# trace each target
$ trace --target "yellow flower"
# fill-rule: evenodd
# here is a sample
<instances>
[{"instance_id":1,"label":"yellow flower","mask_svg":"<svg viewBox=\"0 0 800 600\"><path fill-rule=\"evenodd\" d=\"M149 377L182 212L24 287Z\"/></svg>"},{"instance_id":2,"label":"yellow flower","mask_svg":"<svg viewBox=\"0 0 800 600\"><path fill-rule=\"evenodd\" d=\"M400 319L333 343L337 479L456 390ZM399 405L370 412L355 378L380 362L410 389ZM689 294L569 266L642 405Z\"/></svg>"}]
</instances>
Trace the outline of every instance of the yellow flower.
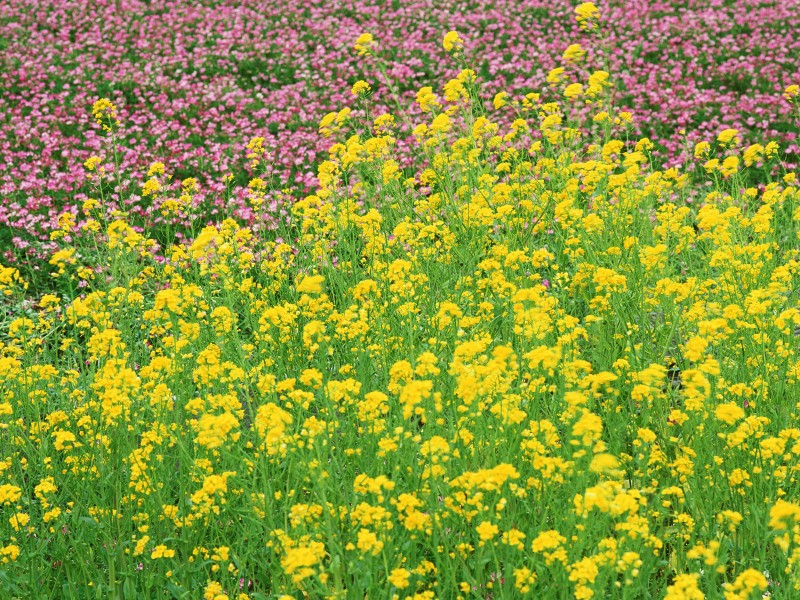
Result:
<instances>
[{"instance_id":1,"label":"yellow flower","mask_svg":"<svg viewBox=\"0 0 800 600\"><path fill-rule=\"evenodd\" d=\"M96 170L98 166L102 163L102 158L98 156L91 156L83 163L85 168L90 172Z\"/></svg>"},{"instance_id":2,"label":"yellow flower","mask_svg":"<svg viewBox=\"0 0 800 600\"><path fill-rule=\"evenodd\" d=\"M485 521L476 527L476 532L477 531L482 542L488 541L492 539L498 534L499 528L495 525L489 522Z\"/></svg>"},{"instance_id":3,"label":"yellow flower","mask_svg":"<svg viewBox=\"0 0 800 600\"><path fill-rule=\"evenodd\" d=\"M791 529L795 524L800 522L800 505L792 503L779 499L770 510L770 518L769 527L775 530L780 530Z\"/></svg>"},{"instance_id":4,"label":"yellow flower","mask_svg":"<svg viewBox=\"0 0 800 600\"><path fill-rule=\"evenodd\" d=\"M599 11L593 2L585 2L576 7L575 11L576 15L576 19L582 29L587 30L592 28L595 22L599 20Z\"/></svg>"},{"instance_id":5,"label":"yellow flower","mask_svg":"<svg viewBox=\"0 0 800 600\"><path fill-rule=\"evenodd\" d=\"M249 151L246 156L251 162L251 167L253 168L257 167L260 161L264 156L266 151L263 146L265 139L259 136L251 139L245 148Z\"/></svg>"},{"instance_id":6,"label":"yellow flower","mask_svg":"<svg viewBox=\"0 0 800 600\"><path fill-rule=\"evenodd\" d=\"M456 31L450 31L444 36L443 41L443 46L446 52L456 51L456 52L462 49L464 43L462 39Z\"/></svg>"},{"instance_id":7,"label":"yellow flower","mask_svg":"<svg viewBox=\"0 0 800 600\"><path fill-rule=\"evenodd\" d=\"M580 44L572 44L567 47L561 58L568 63L577 63L581 61L586 55L586 51L582 48Z\"/></svg>"},{"instance_id":8,"label":"yellow flower","mask_svg":"<svg viewBox=\"0 0 800 600\"><path fill-rule=\"evenodd\" d=\"M431 87L427 86L419 90L416 96L416 101L423 112L429 112L432 108L436 108L440 107L438 100Z\"/></svg>"},{"instance_id":9,"label":"yellow flower","mask_svg":"<svg viewBox=\"0 0 800 600\"><path fill-rule=\"evenodd\" d=\"M151 554L151 559L167 558L171 558L175 556L175 550L167 548L167 546L163 545L157 545L153 550Z\"/></svg>"},{"instance_id":10,"label":"yellow flower","mask_svg":"<svg viewBox=\"0 0 800 600\"><path fill-rule=\"evenodd\" d=\"M524 594L529 592L537 577L536 573L525 567L521 567L514 570L515 586L520 592Z\"/></svg>"},{"instance_id":11,"label":"yellow flower","mask_svg":"<svg viewBox=\"0 0 800 600\"><path fill-rule=\"evenodd\" d=\"M558 67L551 70L548 74L546 78L547 83L552 84L556 84L560 82L562 78L564 72L564 68Z\"/></svg>"},{"instance_id":12,"label":"yellow flower","mask_svg":"<svg viewBox=\"0 0 800 600\"><path fill-rule=\"evenodd\" d=\"M791 100L797 97L800 93L800 86L796 85L789 85L784 91L783 97L788 100Z\"/></svg>"},{"instance_id":13,"label":"yellow flower","mask_svg":"<svg viewBox=\"0 0 800 600\"><path fill-rule=\"evenodd\" d=\"M609 80L609 73L601 70L593 72L588 81L588 93L592 96L596 96L601 93L604 88L610 85Z\"/></svg>"},{"instance_id":14,"label":"yellow flower","mask_svg":"<svg viewBox=\"0 0 800 600\"><path fill-rule=\"evenodd\" d=\"M217 582L209 582L206 587L204 591L203 600L228 600L228 595L224 591L222 585Z\"/></svg>"},{"instance_id":15,"label":"yellow flower","mask_svg":"<svg viewBox=\"0 0 800 600\"><path fill-rule=\"evenodd\" d=\"M16 545L12 544L0 548L0 564L16 561L20 554L20 548Z\"/></svg>"},{"instance_id":16,"label":"yellow flower","mask_svg":"<svg viewBox=\"0 0 800 600\"><path fill-rule=\"evenodd\" d=\"M142 196L145 197L157 194L161 189L161 185L155 177L152 177L146 181L143 187Z\"/></svg>"},{"instance_id":17,"label":"yellow flower","mask_svg":"<svg viewBox=\"0 0 800 600\"><path fill-rule=\"evenodd\" d=\"M575 98L579 96L583 93L583 85L579 83L573 83L566 87L564 91L564 96L569 99Z\"/></svg>"},{"instance_id":18,"label":"yellow flower","mask_svg":"<svg viewBox=\"0 0 800 600\"><path fill-rule=\"evenodd\" d=\"M507 104L508 95L507 92L501 91L495 95L493 101L493 105L495 109L501 108Z\"/></svg>"},{"instance_id":19,"label":"yellow flower","mask_svg":"<svg viewBox=\"0 0 800 600\"><path fill-rule=\"evenodd\" d=\"M149 168L147 176L150 177L164 175L165 167L164 163L160 162L153 162Z\"/></svg>"},{"instance_id":20,"label":"yellow flower","mask_svg":"<svg viewBox=\"0 0 800 600\"><path fill-rule=\"evenodd\" d=\"M764 153L765 149L761 144L756 143L751 145L744 151L743 155L743 159L746 166L750 166L755 163L761 158Z\"/></svg>"},{"instance_id":21,"label":"yellow flower","mask_svg":"<svg viewBox=\"0 0 800 600\"><path fill-rule=\"evenodd\" d=\"M351 93L355 96L366 96L371 92L371 88L369 84L363 80L359 80L352 86Z\"/></svg>"},{"instance_id":22,"label":"yellow flower","mask_svg":"<svg viewBox=\"0 0 800 600\"><path fill-rule=\"evenodd\" d=\"M737 144L739 140L738 135L738 130L734 129L726 129L719 133L717 137L717 141L723 144L728 144L732 142Z\"/></svg>"},{"instance_id":23,"label":"yellow flower","mask_svg":"<svg viewBox=\"0 0 800 600\"><path fill-rule=\"evenodd\" d=\"M357 547L363 552L368 552L374 555L378 555L381 551L384 545L382 541L379 540L374 532L366 529L360 529L358 533L358 538Z\"/></svg>"},{"instance_id":24,"label":"yellow flower","mask_svg":"<svg viewBox=\"0 0 800 600\"><path fill-rule=\"evenodd\" d=\"M25 513L17 513L10 517L9 522L14 530L18 531L29 523L30 519L29 515Z\"/></svg>"},{"instance_id":25,"label":"yellow flower","mask_svg":"<svg viewBox=\"0 0 800 600\"><path fill-rule=\"evenodd\" d=\"M392 570L387 580L395 587L399 589L403 589L409 586L409 580L411 573L407 569L403 568L398 568Z\"/></svg>"},{"instance_id":26,"label":"yellow flower","mask_svg":"<svg viewBox=\"0 0 800 600\"><path fill-rule=\"evenodd\" d=\"M104 131L110 132L113 126L118 126L120 123L117 117L117 110L114 104L107 98L103 98L96 101L93 106L92 111L94 117L97 123L101 125Z\"/></svg>"},{"instance_id":27,"label":"yellow flower","mask_svg":"<svg viewBox=\"0 0 800 600\"><path fill-rule=\"evenodd\" d=\"M728 582L722 585L726 591L724 594L725 600L736 600L753 597L754 592L760 593L767 589L769 584L765 576L758 569L750 568L740 574L733 583Z\"/></svg>"},{"instance_id":28,"label":"yellow flower","mask_svg":"<svg viewBox=\"0 0 800 600\"><path fill-rule=\"evenodd\" d=\"M354 45L354 48L357 52L359 56L363 56L371 54L371 50L374 43L374 39L371 33L364 33L359 36Z\"/></svg>"},{"instance_id":29,"label":"yellow flower","mask_svg":"<svg viewBox=\"0 0 800 600\"><path fill-rule=\"evenodd\" d=\"M297 285L296 289L298 293L318 294L322 292L322 285L324 282L324 277L321 275L304 276Z\"/></svg>"},{"instance_id":30,"label":"yellow flower","mask_svg":"<svg viewBox=\"0 0 800 600\"><path fill-rule=\"evenodd\" d=\"M665 600L703 600L705 596L698 586L699 574L681 574L676 576L672 584L667 589Z\"/></svg>"},{"instance_id":31,"label":"yellow flower","mask_svg":"<svg viewBox=\"0 0 800 600\"><path fill-rule=\"evenodd\" d=\"M431 124L430 129L431 133L435 134L440 133L445 133L451 129L451 121L447 114L443 113L434 118Z\"/></svg>"},{"instance_id":32,"label":"yellow flower","mask_svg":"<svg viewBox=\"0 0 800 600\"><path fill-rule=\"evenodd\" d=\"M745 413L743 409L736 404L731 402L732 403L727 403L718 405L715 410L715 417L726 424L731 425L737 421L744 417Z\"/></svg>"},{"instance_id":33,"label":"yellow flower","mask_svg":"<svg viewBox=\"0 0 800 600\"><path fill-rule=\"evenodd\" d=\"M697 143L694 149L694 158L700 159L706 157L710 151L710 145L707 141L702 141Z\"/></svg>"},{"instance_id":34,"label":"yellow flower","mask_svg":"<svg viewBox=\"0 0 800 600\"><path fill-rule=\"evenodd\" d=\"M138 556L144 553L146 547L150 540L149 536L145 535L136 542L133 553L134 556Z\"/></svg>"}]
</instances>

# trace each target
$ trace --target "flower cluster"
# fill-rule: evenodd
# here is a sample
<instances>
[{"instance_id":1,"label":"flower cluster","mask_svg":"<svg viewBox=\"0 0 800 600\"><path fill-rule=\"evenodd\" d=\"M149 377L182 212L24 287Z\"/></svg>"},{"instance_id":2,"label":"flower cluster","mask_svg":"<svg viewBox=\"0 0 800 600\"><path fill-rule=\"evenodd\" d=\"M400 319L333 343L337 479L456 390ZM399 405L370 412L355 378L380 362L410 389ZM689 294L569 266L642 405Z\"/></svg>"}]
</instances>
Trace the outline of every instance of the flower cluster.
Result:
<instances>
[{"instance_id":1,"label":"flower cluster","mask_svg":"<svg viewBox=\"0 0 800 600\"><path fill-rule=\"evenodd\" d=\"M17 268L0 266L0 589L4 596L83 594L111 597L193 596L213 600L316 598L722 598L736 600L800 593L800 507L796 488L800 457L800 307L800 190L796 173L779 160L774 140L746 141L739 128L723 127L701 140L687 169L656 165L653 140L633 135L632 116L613 103L614 72L580 68L585 57L574 46L544 91L494 93L490 111L477 71L459 64L452 76L414 93L423 110L413 116L386 112L350 120L346 106L322 118L327 158L317 166L315 189L290 205L274 228L256 229L250 219L226 216L158 247L158 228L141 228L129 211L101 209L120 170L90 160L92 198L58 218L49 265L61 293L37 295ZM174 200L165 163L154 162L140 179L141 195L165 212L192 215L198 180L183 176ZM256 213L269 203L267 175L247 173L246 198ZM396 125L408 118L418 163L403 163ZM250 164L267 162L265 137L246 137ZM468 44L448 33L444 42L459 63ZM111 120L113 106L100 100L94 112ZM582 4L583 24L596 23L596 13Z\"/></svg>"},{"instance_id":2,"label":"flower cluster","mask_svg":"<svg viewBox=\"0 0 800 600\"><path fill-rule=\"evenodd\" d=\"M730 2L712 5L694 0L681 3L582 3L560 0L543 5L535 0L479 0L468 5L450 0L422 5L373 1L359 4L357 11L344 2L323 3L311 10L300 3L277 2L267 12L251 0L171 3L163 14L144 2L102 5L71 0L47 1L43 4L7 3L0 12L5 102L0 145L5 165L0 171L0 247L5 263L33 264L38 288L46 284L48 258L54 247L49 235L60 214L76 210L88 198L101 200L101 211L125 210L135 227L147 227L162 245L177 234L191 238L204 225L230 216L264 229L286 219L291 200L310 193L317 181L313 163L326 153L326 142L317 133L319 116L351 105L357 119L392 112L398 120L396 156L401 167L420 168L410 125L420 116L414 100L418 90L434 81L452 79L458 70L446 57L449 52L472 64L484 82L482 98L488 102L501 90L520 96L542 91L547 75L564 60L580 70L617 73L616 104L635 115L634 132L653 141L652 160L667 167L689 161L691 146L725 128L736 128L750 144L764 138L776 139L797 161L795 84L800 14L790 3ZM175 178L160 197L142 194L141 184L149 165L160 161ZM105 200L97 196L81 163L92 156L103 159ZM197 176L198 188L189 206L177 206L179 181ZM369 81L373 92L368 107L348 96L354 82ZM260 203L249 202L248 182L259 176L266 184ZM587 85L571 87L567 95L575 104L584 101ZM256 160L247 144L253 137L264 138ZM516 116L510 111L498 117L498 123L508 127ZM563 90L549 94L547 100L560 100ZM108 98L88 113L97 98Z\"/></svg>"}]
</instances>

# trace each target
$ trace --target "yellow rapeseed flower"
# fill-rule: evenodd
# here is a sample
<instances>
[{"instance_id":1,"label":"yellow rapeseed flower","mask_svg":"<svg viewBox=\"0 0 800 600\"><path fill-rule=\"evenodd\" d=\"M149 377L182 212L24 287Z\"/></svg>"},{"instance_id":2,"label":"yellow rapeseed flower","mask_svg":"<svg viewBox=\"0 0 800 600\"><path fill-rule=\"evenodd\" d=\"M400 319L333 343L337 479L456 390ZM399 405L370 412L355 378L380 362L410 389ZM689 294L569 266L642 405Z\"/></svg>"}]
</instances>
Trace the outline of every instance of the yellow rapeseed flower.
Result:
<instances>
[{"instance_id":1,"label":"yellow rapeseed flower","mask_svg":"<svg viewBox=\"0 0 800 600\"><path fill-rule=\"evenodd\" d=\"M462 49L464 44L463 40L456 31L450 31L443 37L443 47L446 52L457 52Z\"/></svg>"},{"instance_id":2,"label":"yellow rapeseed flower","mask_svg":"<svg viewBox=\"0 0 800 600\"><path fill-rule=\"evenodd\" d=\"M371 54L372 48L375 42L375 41L371 33L362 33L357 39L354 45L354 48L357 52L359 56L363 56Z\"/></svg>"},{"instance_id":3,"label":"yellow rapeseed flower","mask_svg":"<svg viewBox=\"0 0 800 600\"><path fill-rule=\"evenodd\" d=\"M366 96L371 92L371 88L369 84L362 80L358 80L352 87L351 91L352 95L357 96Z\"/></svg>"}]
</instances>

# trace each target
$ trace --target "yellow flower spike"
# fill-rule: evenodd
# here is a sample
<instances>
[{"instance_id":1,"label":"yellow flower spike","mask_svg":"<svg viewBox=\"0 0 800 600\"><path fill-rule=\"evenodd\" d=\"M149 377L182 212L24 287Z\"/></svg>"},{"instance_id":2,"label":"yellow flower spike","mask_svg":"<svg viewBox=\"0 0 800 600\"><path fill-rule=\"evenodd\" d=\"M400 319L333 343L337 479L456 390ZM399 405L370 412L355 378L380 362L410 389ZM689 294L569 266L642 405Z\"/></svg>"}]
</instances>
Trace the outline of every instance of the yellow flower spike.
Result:
<instances>
[{"instance_id":1,"label":"yellow flower spike","mask_svg":"<svg viewBox=\"0 0 800 600\"><path fill-rule=\"evenodd\" d=\"M578 63L582 61L586 54L586 51L582 48L580 44L572 44L567 47L561 58L567 63Z\"/></svg>"},{"instance_id":2,"label":"yellow flower spike","mask_svg":"<svg viewBox=\"0 0 800 600\"><path fill-rule=\"evenodd\" d=\"M323 288L324 278L322 275L306 275L296 284L296 289L298 293L318 294L322 292Z\"/></svg>"},{"instance_id":3,"label":"yellow flower spike","mask_svg":"<svg viewBox=\"0 0 800 600\"><path fill-rule=\"evenodd\" d=\"M162 544L155 547L151 553L151 559L167 558L171 558L175 556L175 549L170 549L166 546Z\"/></svg>"},{"instance_id":4,"label":"yellow flower spike","mask_svg":"<svg viewBox=\"0 0 800 600\"><path fill-rule=\"evenodd\" d=\"M18 531L24 528L28 524L30 520L30 516L25 513L17 513L10 517L9 522L14 530Z\"/></svg>"},{"instance_id":5,"label":"yellow flower spike","mask_svg":"<svg viewBox=\"0 0 800 600\"><path fill-rule=\"evenodd\" d=\"M359 36L355 43L353 47L357 52L359 56L367 56L372 54L372 49L375 44L374 37L369 33L364 33Z\"/></svg>"},{"instance_id":6,"label":"yellow flower spike","mask_svg":"<svg viewBox=\"0 0 800 600\"><path fill-rule=\"evenodd\" d=\"M575 12L577 21L581 29L586 30L593 29L596 24L599 20L600 16L599 10L593 2L584 2L576 7Z\"/></svg>"},{"instance_id":7,"label":"yellow flower spike","mask_svg":"<svg viewBox=\"0 0 800 600\"><path fill-rule=\"evenodd\" d=\"M325 115L322 119L319 124L319 132L325 137L329 137L333 133L334 129L333 127L337 119L337 112L330 112Z\"/></svg>"},{"instance_id":8,"label":"yellow flower spike","mask_svg":"<svg viewBox=\"0 0 800 600\"><path fill-rule=\"evenodd\" d=\"M554 85L560 82L563 78L564 68L562 67L558 67L551 70L548 74L546 78L547 83Z\"/></svg>"},{"instance_id":9,"label":"yellow flower spike","mask_svg":"<svg viewBox=\"0 0 800 600\"><path fill-rule=\"evenodd\" d=\"M253 137L247 145L246 148L248 152L246 156L251 162L251 167L253 168L257 167L260 162L263 158L265 154L265 150L263 146L265 139L262 137Z\"/></svg>"},{"instance_id":10,"label":"yellow flower spike","mask_svg":"<svg viewBox=\"0 0 800 600\"><path fill-rule=\"evenodd\" d=\"M460 71L456 78L459 81L463 84L468 84L477 82L477 75L474 70L470 69L464 69Z\"/></svg>"},{"instance_id":11,"label":"yellow flower spike","mask_svg":"<svg viewBox=\"0 0 800 600\"><path fill-rule=\"evenodd\" d=\"M727 145L732 143L734 144L738 144L740 140L738 134L738 130L734 129L726 129L719 133L717 137L717 141L723 144Z\"/></svg>"},{"instance_id":12,"label":"yellow flower spike","mask_svg":"<svg viewBox=\"0 0 800 600\"><path fill-rule=\"evenodd\" d=\"M376 118L373 123L374 129L377 134L382 134L390 132L394 128L395 124L395 120L394 116L388 113L384 113Z\"/></svg>"},{"instance_id":13,"label":"yellow flower spike","mask_svg":"<svg viewBox=\"0 0 800 600\"><path fill-rule=\"evenodd\" d=\"M10 544L5 546L0 547L0 564L3 564L16 561L20 554L20 548L14 544Z\"/></svg>"},{"instance_id":14,"label":"yellow flower spike","mask_svg":"<svg viewBox=\"0 0 800 600\"><path fill-rule=\"evenodd\" d=\"M443 113L433 119L430 126L429 130L431 134L440 134L445 133L451 129L451 121L447 114Z\"/></svg>"},{"instance_id":15,"label":"yellow flower spike","mask_svg":"<svg viewBox=\"0 0 800 600\"><path fill-rule=\"evenodd\" d=\"M800 95L800 86L795 84L796 85L790 85L785 88L783 95L784 98L791 101L792 100Z\"/></svg>"},{"instance_id":16,"label":"yellow flower spike","mask_svg":"<svg viewBox=\"0 0 800 600\"><path fill-rule=\"evenodd\" d=\"M778 143L774 141L771 141L765 146L764 151L766 158L772 158L778 153L779 147Z\"/></svg>"},{"instance_id":17,"label":"yellow flower spike","mask_svg":"<svg viewBox=\"0 0 800 600\"><path fill-rule=\"evenodd\" d=\"M395 587L399 589L404 589L409 586L409 580L411 575L410 571L404 568L397 568L392 570L387 580Z\"/></svg>"},{"instance_id":18,"label":"yellow flower spike","mask_svg":"<svg viewBox=\"0 0 800 600\"><path fill-rule=\"evenodd\" d=\"M366 82L362 80L359 80L352 86L351 91L352 95L362 97L369 95L372 91L370 85Z\"/></svg>"},{"instance_id":19,"label":"yellow flower spike","mask_svg":"<svg viewBox=\"0 0 800 600\"><path fill-rule=\"evenodd\" d=\"M576 98L583 94L584 89L582 84L578 83L573 83L566 87L563 94L566 98L571 100Z\"/></svg>"},{"instance_id":20,"label":"yellow flower spike","mask_svg":"<svg viewBox=\"0 0 800 600\"><path fill-rule=\"evenodd\" d=\"M710 144L705 141L697 143L694 149L694 157L698 159L704 158L709 155L710 149Z\"/></svg>"},{"instance_id":21,"label":"yellow flower spike","mask_svg":"<svg viewBox=\"0 0 800 600\"><path fill-rule=\"evenodd\" d=\"M148 181L146 181L143 187L142 192L143 197L151 196L155 196L162 188L161 184L155 177L151 177Z\"/></svg>"},{"instance_id":22,"label":"yellow flower spike","mask_svg":"<svg viewBox=\"0 0 800 600\"><path fill-rule=\"evenodd\" d=\"M416 96L416 101L419 105L422 112L430 112L435 108L440 108L441 106L436 96L433 92L432 87L426 86L419 90Z\"/></svg>"},{"instance_id":23,"label":"yellow flower spike","mask_svg":"<svg viewBox=\"0 0 800 600\"><path fill-rule=\"evenodd\" d=\"M148 177L152 177L162 175L164 175L165 167L164 163L160 162L153 162L149 168L147 175Z\"/></svg>"},{"instance_id":24,"label":"yellow flower spike","mask_svg":"<svg viewBox=\"0 0 800 600\"><path fill-rule=\"evenodd\" d=\"M501 91L495 95L493 101L493 105L495 109L499 109L506 105L509 96L507 92Z\"/></svg>"},{"instance_id":25,"label":"yellow flower spike","mask_svg":"<svg viewBox=\"0 0 800 600\"><path fill-rule=\"evenodd\" d=\"M84 166L87 170L91 172L95 171L102 162L102 159L98 156L92 156L84 162Z\"/></svg>"},{"instance_id":26,"label":"yellow flower spike","mask_svg":"<svg viewBox=\"0 0 800 600\"><path fill-rule=\"evenodd\" d=\"M457 79L452 79L445 84L444 89L444 98L449 102L457 102L462 99L467 101L469 98L468 92L461 81Z\"/></svg>"},{"instance_id":27,"label":"yellow flower spike","mask_svg":"<svg viewBox=\"0 0 800 600\"><path fill-rule=\"evenodd\" d=\"M445 51L449 53L452 52L458 52L463 48L464 42L463 40L456 31L450 31L444 36L442 44Z\"/></svg>"},{"instance_id":28,"label":"yellow flower spike","mask_svg":"<svg viewBox=\"0 0 800 600\"><path fill-rule=\"evenodd\" d=\"M93 104L92 113L97 123L101 125L104 131L111 132L114 127L120 125L120 122L117 117L117 110L115 105L107 98L103 98L98 100Z\"/></svg>"},{"instance_id":29,"label":"yellow flower spike","mask_svg":"<svg viewBox=\"0 0 800 600\"><path fill-rule=\"evenodd\" d=\"M705 600L705 595L701 590L699 586L699 574L681 574L676 576L672 584L667 589L665 600Z\"/></svg>"},{"instance_id":30,"label":"yellow flower spike","mask_svg":"<svg viewBox=\"0 0 800 600\"><path fill-rule=\"evenodd\" d=\"M477 531L482 544L494 538L497 534L499 530L497 526L490 522L485 521L476 527L476 531Z\"/></svg>"},{"instance_id":31,"label":"yellow flower spike","mask_svg":"<svg viewBox=\"0 0 800 600\"><path fill-rule=\"evenodd\" d=\"M609 73L605 71L595 71L590 76L588 82L588 94L593 97L599 95L604 89L610 85L609 80Z\"/></svg>"},{"instance_id":32,"label":"yellow flower spike","mask_svg":"<svg viewBox=\"0 0 800 600\"><path fill-rule=\"evenodd\" d=\"M720 171L724 177L728 177L738 172L740 160L737 156L731 156L726 158L725 158L720 167Z\"/></svg>"}]
</instances>

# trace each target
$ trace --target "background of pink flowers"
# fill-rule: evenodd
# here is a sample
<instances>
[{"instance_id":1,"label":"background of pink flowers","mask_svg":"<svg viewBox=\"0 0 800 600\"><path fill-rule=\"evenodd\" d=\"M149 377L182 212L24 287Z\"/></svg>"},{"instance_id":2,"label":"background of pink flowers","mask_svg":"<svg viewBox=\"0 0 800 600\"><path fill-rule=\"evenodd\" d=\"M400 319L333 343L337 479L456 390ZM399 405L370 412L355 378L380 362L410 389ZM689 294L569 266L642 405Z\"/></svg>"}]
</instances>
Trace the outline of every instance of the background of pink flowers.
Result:
<instances>
[{"instance_id":1,"label":"background of pink flowers","mask_svg":"<svg viewBox=\"0 0 800 600\"><path fill-rule=\"evenodd\" d=\"M240 0L104 1L8 0L0 4L0 234L3 261L21 262L46 255L48 234L61 210L75 206L88 192L82 161L94 154L109 156L108 145L89 112L97 97L108 97L117 105L122 123L121 152L125 208L147 222L154 209L140 198L143 176L152 160L163 161L176 180L197 176L201 183L202 219L212 220L223 214L250 217L243 200L246 183L244 145L254 136L265 136L272 186L300 194L314 184L315 163L330 143L316 132L324 113L355 105L349 87L360 78L374 86L373 114L396 108L372 60L358 57L351 47L360 33L371 32L380 43L379 54L412 117L415 91L427 84L438 88L460 68L440 47L444 32L456 29L466 41L465 58L480 77L487 100L500 90L521 94L542 89L547 72L557 66L568 44L580 42L589 50L588 65L609 70L616 85L616 105L634 113L637 131L658 143L655 158L668 166L686 160L686 148L731 126L755 140L779 139L790 156L798 151L789 104L781 98L782 89L800 79L800 14L795 3L750 0L663 2L632 1L600 3L603 36L588 36L576 28L573 2L529 0L302 2ZM228 172L241 173L231 199L227 199L221 179ZM270 196L278 211L277 191Z\"/></svg>"}]
</instances>

